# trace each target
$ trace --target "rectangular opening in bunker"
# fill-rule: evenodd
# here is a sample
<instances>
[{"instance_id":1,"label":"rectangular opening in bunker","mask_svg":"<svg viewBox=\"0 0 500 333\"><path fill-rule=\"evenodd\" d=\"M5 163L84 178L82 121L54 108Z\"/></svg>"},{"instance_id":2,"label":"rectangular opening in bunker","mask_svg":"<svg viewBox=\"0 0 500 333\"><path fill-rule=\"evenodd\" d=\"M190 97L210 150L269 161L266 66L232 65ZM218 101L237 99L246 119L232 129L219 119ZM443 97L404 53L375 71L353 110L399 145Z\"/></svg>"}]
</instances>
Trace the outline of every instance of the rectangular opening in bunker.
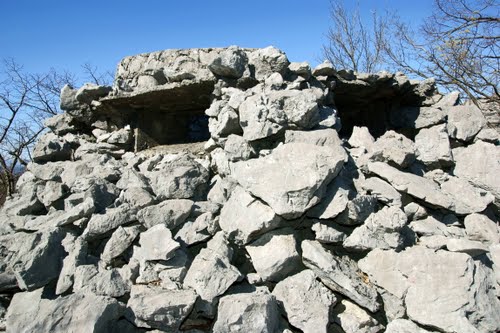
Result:
<instances>
[{"instance_id":1,"label":"rectangular opening in bunker","mask_svg":"<svg viewBox=\"0 0 500 333\"><path fill-rule=\"evenodd\" d=\"M187 110L154 110L143 109L136 113L137 117L135 127L135 152L160 145L165 145L189 143L207 141L210 137L208 126L208 116L204 114L205 109Z\"/></svg>"}]
</instances>

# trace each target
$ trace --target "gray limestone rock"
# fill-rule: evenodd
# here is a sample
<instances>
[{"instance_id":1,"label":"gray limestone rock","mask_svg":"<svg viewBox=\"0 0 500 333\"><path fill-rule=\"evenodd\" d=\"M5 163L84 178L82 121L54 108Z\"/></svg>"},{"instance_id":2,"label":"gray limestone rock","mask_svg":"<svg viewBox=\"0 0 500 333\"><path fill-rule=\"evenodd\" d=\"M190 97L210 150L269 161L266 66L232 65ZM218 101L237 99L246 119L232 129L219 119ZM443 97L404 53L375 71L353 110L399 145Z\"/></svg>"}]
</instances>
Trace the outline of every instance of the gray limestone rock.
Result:
<instances>
[{"instance_id":1,"label":"gray limestone rock","mask_svg":"<svg viewBox=\"0 0 500 333\"><path fill-rule=\"evenodd\" d=\"M253 68L253 75L257 80L262 81L271 74L275 72L282 74L284 74L288 67L289 62L285 54L281 51L274 47L270 46L268 47L254 50L254 51L247 53L248 57L248 62L251 68Z\"/></svg>"},{"instance_id":2,"label":"gray limestone rock","mask_svg":"<svg viewBox=\"0 0 500 333\"><path fill-rule=\"evenodd\" d=\"M494 332L499 329L500 321L500 302L494 294L489 269L478 262L474 262L467 254L430 250L418 245L397 254L394 250L383 250L375 249L359 262L359 267L367 274L372 282L405 301L408 317L419 324L438 329L444 332Z\"/></svg>"},{"instance_id":3,"label":"gray limestone rock","mask_svg":"<svg viewBox=\"0 0 500 333\"><path fill-rule=\"evenodd\" d=\"M227 234L229 238L240 244L245 244L254 239L264 232L277 228L280 224L281 220L274 212L271 208L252 196L241 187L237 185L233 190L229 199L222 208L219 220L220 228Z\"/></svg>"},{"instance_id":4,"label":"gray limestone rock","mask_svg":"<svg viewBox=\"0 0 500 333\"><path fill-rule=\"evenodd\" d=\"M289 321L293 326L299 328L305 333L326 333L329 322L330 313L332 308L336 302L336 298L332 291L316 280L316 276L312 270L305 270L279 282L273 290L273 294L282 305Z\"/></svg>"},{"instance_id":5,"label":"gray limestone rock","mask_svg":"<svg viewBox=\"0 0 500 333\"><path fill-rule=\"evenodd\" d=\"M217 297L223 294L231 285L242 277L237 268L233 266L230 262L232 258L232 250L229 246L222 232L218 232L207 244L207 248L201 250L199 254L195 257L184 279L184 287L188 287L194 289L201 299L210 303Z\"/></svg>"},{"instance_id":6,"label":"gray limestone rock","mask_svg":"<svg viewBox=\"0 0 500 333\"><path fill-rule=\"evenodd\" d=\"M194 201L187 199L172 199L170 200L166 200L158 204L143 208L137 214L137 219L148 229L158 224L165 224L169 229L173 229L182 224L192 212Z\"/></svg>"},{"instance_id":7,"label":"gray limestone rock","mask_svg":"<svg viewBox=\"0 0 500 333\"><path fill-rule=\"evenodd\" d=\"M446 125L442 124L430 128L422 129L419 132L415 137L415 144L417 151L417 160L418 160L426 165L433 166L448 166L453 163L453 158L450 143L448 138L448 134L446 129Z\"/></svg>"},{"instance_id":8,"label":"gray limestone rock","mask_svg":"<svg viewBox=\"0 0 500 333\"><path fill-rule=\"evenodd\" d=\"M455 161L455 167L453 172L457 177L462 178L470 182L476 186L492 193L498 201L500 198L500 180L497 176L500 172L500 147L486 142L479 141L464 148L453 150L453 153Z\"/></svg>"},{"instance_id":9,"label":"gray limestone rock","mask_svg":"<svg viewBox=\"0 0 500 333\"><path fill-rule=\"evenodd\" d=\"M138 327L153 328L169 332L177 332L185 318L189 315L193 307L197 297L193 290L165 290L161 288L139 285L134 285L131 290L130 297L127 304L127 308L126 317Z\"/></svg>"},{"instance_id":10,"label":"gray limestone rock","mask_svg":"<svg viewBox=\"0 0 500 333\"><path fill-rule=\"evenodd\" d=\"M37 196L40 202L43 203L46 208L48 208L61 199L66 195L67 189L62 183L53 181L48 181L43 185L38 185L36 192Z\"/></svg>"},{"instance_id":11,"label":"gray limestone rock","mask_svg":"<svg viewBox=\"0 0 500 333\"><path fill-rule=\"evenodd\" d=\"M377 205L377 201L375 196L371 195L357 195L356 197L348 202L346 208L334 221L343 225L358 225L363 223L368 217L371 214L375 211Z\"/></svg>"},{"instance_id":12,"label":"gray limestone rock","mask_svg":"<svg viewBox=\"0 0 500 333\"><path fill-rule=\"evenodd\" d=\"M347 234L351 231L349 228L345 227L339 225L334 222L324 222L320 220L316 220L312 225L311 229L315 234L315 240L321 243L328 244L339 244L343 242L347 238Z\"/></svg>"},{"instance_id":13,"label":"gray limestone rock","mask_svg":"<svg viewBox=\"0 0 500 333\"><path fill-rule=\"evenodd\" d=\"M63 135L67 133L74 132L78 129L75 123L74 119L70 114L66 113L61 113L63 114L58 114L49 118L44 121L44 125L50 129L54 134L59 135ZM61 101L62 103L62 98Z\"/></svg>"},{"instance_id":14,"label":"gray limestone rock","mask_svg":"<svg viewBox=\"0 0 500 333\"><path fill-rule=\"evenodd\" d=\"M72 155L72 149L70 143L58 136L50 132L43 135L38 141L33 150L32 155L34 162L39 163L70 160Z\"/></svg>"},{"instance_id":15,"label":"gray limestone rock","mask_svg":"<svg viewBox=\"0 0 500 333\"><path fill-rule=\"evenodd\" d=\"M7 318L7 332L91 332L95 333L100 332L110 332L120 317L123 313L123 308L118 301L109 297L98 296L91 294L76 293L50 300L42 297L43 289L39 289L34 291L15 294L8 309Z\"/></svg>"},{"instance_id":16,"label":"gray limestone rock","mask_svg":"<svg viewBox=\"0 0 500 333\"><path fill-rule=\"evenodd\" d=\"M76 101L76 96L77 90L73 89L70 85L66 84L61 90L60 97L60 108L65 111L70 111L75 110L79 108L79 104L77 100Z\"/></svg>"},{"instance_id":17,"label":"gray limestone rock","mask_svg":"<svg viewBox=\"0 0 500 333\"><path fill-rule=\"evenodd\" d=\"M207 67L216 75L226 77L239 79L242 76L245 70L248 60L246 55L244 51L237 47L229 47L221 52L213 60Z\"/></svg>"},{"instance_id":18,"label":"gray limestone rock","mask_svg":"<svg viewBox=\"0 0 500 333\"><path fill-rule=\"evenodd\" d=\"M91 239L100 237L106 233L115 229L120 226L125 225L132 222L136 220L136 209L128 204L123 204L118 207L114 208L109 208L102 214L97 214L93 215L89 221L85 230L82 236L86 239Z\"/></svg>"},{"instance_id":19,"label":"gray limestone rock","mask_svg":"<svg viewBox=\"0 0 500 333\"><path fill-rule=\"evenodd\" d=\"M140 187L130 187L121 193L120 197L121 201L130 205L136 209L139 210L152 204L156 201L154 197L148 190Z\"/></svg>"},{"instance_id":20,"label":"gray limestone rock","mask_svg":"<svg viewBox=\"0 0 500 333\"><path fill-rule=\"evenodd\" d=\"M302 143L311 144L319 146L327 146L337 147L342 145L342 142L336 130L329 128L325 129L320 129L308 131L288 130L285 133L285 139L284 143Z\"/></svg>"},{"instance_id":21,"label":"gray limestone rock","mask_svg":"<svg viewBox=\"0 0 500 333\"><path fill-rule=\"evenodd\" d=\"M3 245L7 247L8 254L5 262L15 275L19 286L23 290L32 290L46 285L58 277L60 272L63 253L63 248L61 245L61 241L64 235L62 230L43 230L33 233L17 233L10 236L4 236L2 241Z\"/></svg>"},{"instance_id":22,"label":"gray limestone rock","mask_svg":"<svg viewBox=\"0 0 500 333\"><path fill-rule=\"evenodd\" d=\"M355 304L345 299L334 309L334 322L341 326L346 333L376 333L384 331L384 326L382 325L365 310Z\"/></svg>"},{"instance_id":23,"label":"gray limestone rock","mask_svg":"<svg viewBox=\"0 0 500 333\"><path fill-rule=\"evenodd\" d=\"M478 132L486 125L486 121L480 109L473 105L459 105L447 108L448 119L447 122L448 132L451 138L453 138L464 141L471 141Z\"/></svg>"},{"instance_id":24,"label":"gray limestone rock","mask_svg":"<svg viewBox=\"0 0 500 333\"><path fill-rule=\"evenodd\" d=\"M173 257L175 250L179 248L180 244L176 241L173 240L171 231L163 224L157 224L146 231L140 234L139 244L140 244L141 257L145 260L167 260Z\"/></svg>"},{"instance_id":25,"label":"gray limestone rock","mask_svg":"<svg viewBox=\"0 0 500 333\"><path fill-rule=\"evenodd\" d=\"M345 256L340 257L328 252L319 242L306 240L302 242L302 255L305 266L311 269L327 287L349 298L356 303L372 312L376 312L381 306L378 298L378 294L371 282L362 275L355 261Z\"/></svg>"},{"instance_id":26,"label":"gray limestone rock","mask_svg":"<svg viewBox=\"0 0 500 333\"><path fill-rule=\"evenodd\" d=\"M317 204L323 195L327 184L338 174L346 156L345 152L342 147L322 147L314 145L299 143L289 143L280 146L272 151L268 156L231 164L232 175L239 184L253 195L266 203L278 214L288 219L300 216L309 208Z\"/></svg>"},{"instance_id":27,"label":"gray limestone rock","mask_svg":"<svg viewBox=\"0 0 500 333\"><path fill-rule=\"evenodd\" d=\"M391 113L391 122L397 127L413 128L418 129L429 127L446 122L447 113L444 107L438 107L434 106L428 107L406 106L408 107L403 107L397 112Z\"/></svg>"},{"instance_id":28,"label":"gray limestone rock","mask_svg":"<svg viewBox=\"0 0 500 333\"><path fill-rule=\"evenodd\" d=\"M493 244L500 243L500 229L499 225L486 216L481 214L472 214L465 217L464 221L465 231L469 240L484 242L488 244Z\"/></svg>"},{"instance_id":29,"label":"gray limestone rock","mask_svg":"<svg viewBox=\"0 0 500 333\"><path fill-rule=\"evenodd\" d=\"M351 181L339 175L327 186L325 194L320 203L309 210L307 216L323 219L332 219L336 217L346 209L350 198L355 196Z\"/></svg>"},{"instance_id":30,"label":"gray limestone rock","mask_svg":"<svg viewBox=\"0 0 500 333\"><path fill-rule=\"evenodd\" d=\"M460 252L468 254L473 257L475 257L485 253L489 251L488 245L478 241L473 241L466 239L451 239L447 238L445 243L448 251L453 252Z\"/></svg>"},{"instance_id":31,"label":"gray limestone rock","mask_svg":"<svg viewBox=\"0 0 500 333\"><path fill-rule=\"evenodd\" d=\"M160 200L171 199L185 199L201 197L204 193L208 184L209 173L207 169L197 162L190 155L184 154L168 156L166 160L162 164L161 169L155 170L151 172L147 175L150 180L151 186L155 194Z\"/></svg>"},{"instance_id":32,"label":"gray limestone rock","mask_svg":"<svg viewBox=\"0 0 500 333\"><path fill-rule=\"evenodd\" d=\"M370 150L375 141L373 137L370 133L367 127L362 127L354 126L353 129L352 133L348 141L349 145L354 148L358 148L361 147L367 149L365 150Z\"/></svg>"},{"instance_id":33,"label":"gray limestone rock","mask_svg":"<svg viewBox=\"0 0 500 333\"><path fill-rule=\"evenodd\" d=\"M434 331L429 331L424 329L420 327L410 320L404 319L396 319L390 322L389 322L386 328L386 333L421 333L436 332Z\"/></svg>"},{"instance_id":34,"label":"gray limestone rock","mask_svg":"<svg viewBox=\"0 0 500 333\"><path fill-rule=\"evenodd\" d=\"M82 265L77 268L75 272L75 281L73 291L88 294L92 293L96 295L115 297L121 297L130 292L131 288L131 282L128 277L127 266L125 266L119 269L113 268L99 271L93 265Z\"/></svg>"},{"instance_id":35,"label":"gray limestone rock","mask_svg":"<svg viewBox=\"0 0 500 333\"><path fill-rule=\"evenodd\" d=\"M431 205L441 207L446 209L453 210L454 203L452 199L441 191L438 185L434 182L425 178L412 174L400 171L393 167L381 162L373 162L368 164L368 170L384 179L399 191L406 193Z\"/></svg>"},{"instance_id":36,"label":"gray limestone rock","mask_svg":"<svg viewBox=\"0 0 500 333\"><path fill-rule=\"evenodd\" d=\"M61 272L60 272L55 291L56 295L60 295L64 293L69 290L72 286L74 281L74 275L77 267L85 263L85 261L87 254L87 243L80 238L68 233L62 242L64 249L68 254L63 261Z\"/></svg>"},{"instance_id":37,"label":"gray limestone rock","mask_svg":"<svg viewBox=\"0 0 500 333\"><path fill-rule=\"evenodd\" d=\"M301 269L301 259L297 249L298 245L293 230L289 229L282 229L273 231L267 233L255 241L245 246L246 250L249 254L256 271L263 281L272 281L279 282L287 276Z\"/></svg>"},{"instance_id":38,"label":"gray limestone rock","mask_svg":"<svg viewBox=\"0 0 500 333\"><path fill-rule=\"evenodd\" d=\"M113 233L108 241L107 241L102 253L101 258L104 262L109 263L115 258L119 256L126 250L130 247L139 234L141 229L139 225L133 225L129 226L124 226L126 227L119 226Z\"/></svg>"},{"instance_id":39,"label":"gray limestone rock","mask_svg":"<svg viewBox=\"0 0 500 333\"><path fill-rule=\"evenodd\" d=\"M242 160L247 160L256 155L254 148L242 137L237 135L232 134L228 136L228 137L224 145L224 149L230 161L234 162Z\"/></svg>"},{"instance_id":40,"label":"gray limestone rock","mask_svg":"<svg viewBox=\"0 0 500 333\"><path fill-rule=\"evenodd\" d=\"M370 215L364 223L364 224L356 228L343 242L343 246L348 249L360 251L364 251L371 250L375 248L386 249L393 249L400 250L404 245L404 237L401 232L407 222L407 218L404 212L399 207L384 207L383 209Z\"/></svg>"},{"instance_id":41,"label":"gray limestone rock","mask_svg":"<svg viewBox=\"0 0 500 333\"><path fill-rule=\"evenodd\" d=\"M390 206L402 207L402 203L401 194L388 183L385 181L377 177L371 177L363 180L360 183L361 188L369 194L376 197L378 201Z\"/></svg>"},{"instance_id":42,"label":"gray limestone rock","mask_svg":"<svg viewBox=\"0 0 500 333\"><path fill-rule=\"evenodd\" d=\"M408 166L415 161L415 145L412 141L401 134L391 131L386 131L383 136L379 137L371 147L370 158L373 161L378 161L391 162L403 168Z\"/></svg>"},{"instance_id":43,"label":"gray limestone rock","mask_svg":"<svg viewBox=\"0 0 500 333\"><path fill-rule=\"evenodd\" d=\"M76 100L80 103L85 104L90 104L92 101L97 100L102 97L104 97L110 93L113 87L106 86L102 86L90 83L87 83L80 87L77 91L75 95Z\"/></svg>"},{"instance_id":44,"label":"gray limestone rock","mask_svg":"<svg viewBox=\"0 0 500 333\"><path fill-rule=\"evenodd\" d=\"M189 246L205 241L211 237L211 233L209 231L213 226L215 218L211 212L206 212L197 217L194 221L189 221L185 223L182 227L175 235L174 239L180 242Z\"/></svg>"},{"instance_id":45,"label":"gray limestone rock","mask_svg":"<svg viewBox=\"0 0 500 333\"><path fill-rule=\"evenodd\" d=\"M213 327L213 332L228 333L244 332L253 333L270 333L277 332L279 325L279 312L275 297L265 290L255 291L256 292L230 295L225 296L220 299L218 310L218 316Z\"/></svg>"}]
</instances>

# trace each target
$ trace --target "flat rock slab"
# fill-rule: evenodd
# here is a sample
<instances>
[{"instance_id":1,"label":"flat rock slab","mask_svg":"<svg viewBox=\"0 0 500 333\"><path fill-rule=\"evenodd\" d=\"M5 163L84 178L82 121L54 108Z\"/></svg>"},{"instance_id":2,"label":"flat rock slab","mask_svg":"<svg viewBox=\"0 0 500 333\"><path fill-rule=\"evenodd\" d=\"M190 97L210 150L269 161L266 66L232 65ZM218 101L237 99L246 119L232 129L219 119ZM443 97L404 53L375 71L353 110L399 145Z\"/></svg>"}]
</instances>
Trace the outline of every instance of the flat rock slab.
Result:
<instances>
[{"instance_id":1,"label":"flat rock slab","mask_svg":"<svg viewBox=\"0 0 500 333\"><path fill-rule=\"evenodd\" d=\"M322 147L310 144L298 143L290 143L279 146L267 156L256 159L231 164L232 176L239 184L253 195L263 200L278 214L287 219L292 219L300 216L309 208L318 203L325 191L325 187L339 172L347 156L342 146L332 147Z\"/></svg>"},{"instance_id":2,"label":"flat rock slab","mask_svg":"<svg viewBox=\"0 0 500 333\"><path fill-rule=\"evenodd\" d=\"M19 293L15 294L8 309L7 318L7 327L9 332L52 332L56 333L77 332L110 332L123 312L123 308L118 301L110 297L97 296L90 293L88 294L77 293L61 297L51 300L42 298L43 289L39 289L35 291Z\"/></svg>"},{"instance_id":3,"label":"flat rock slab","mask_svg":"<svg viewBox=\"0 0 500 333\"><path fill-rule=\"evenodd\" d=\"M436 328L444 332L496 332L500 327L500 302L496 297L493 286L493 282L489 270L480 263L476 263L469 255L462 253L455 253L444 251L436 251L420 246L415 246L397 254L394 250L383 250L375 249L359 262L359 267L367 274L373 283L385 289L392 294L404 300L408 316L412 320L422 325Z\"/></svg>"},{"instance_id":4,"label":"flat rock slab","mask_svg":"<svg viewBox=\"0 0 500 333\"><path fill-rule=\"evenodd\" d=\"M197 297L195 292L191 290L166 290L156 287L155 288L141 285L136 285L132 287L129 301L127 304L128 310L125 315L139 327L152 328L170 332L176 332L185 318L189 315L193 307Z\"/></svg>"},{"instance_id":5,"label":"flat rock slab","mask_svg":"<svg viewBox=\"0 0 500 333\"><path fill-rule=\"evenodd\" d=\"M357 304L367 309L372 312L375 312L381 307L378 299L378 294L374 286L366 279L364 279L356 264L353 260L346 257L335 256L324 248L319 242L306 240L302 242L303 261L306 267L310 268L320 279L327 287L334 291L338 292L354 301Z\"/></svg>"}]
</instances>

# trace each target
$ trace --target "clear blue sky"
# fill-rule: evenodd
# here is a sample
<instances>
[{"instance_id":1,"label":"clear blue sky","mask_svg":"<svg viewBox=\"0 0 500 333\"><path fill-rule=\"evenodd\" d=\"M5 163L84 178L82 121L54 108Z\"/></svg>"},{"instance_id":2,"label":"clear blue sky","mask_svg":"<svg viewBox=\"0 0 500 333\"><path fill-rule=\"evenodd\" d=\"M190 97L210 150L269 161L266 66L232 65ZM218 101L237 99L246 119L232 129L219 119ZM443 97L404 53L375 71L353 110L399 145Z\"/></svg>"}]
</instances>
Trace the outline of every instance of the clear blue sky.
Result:
<instances>
[{"instance_id":1,"label":"clear blue sky","mask_svg":"<svg viewBox=\"0 0 500 333\"><path fill-rule=\"evenodd\" d=\"M117 1L103 0L69 1L41 0L5 0L0 2L0 58L12 57L29 72L43 72L52 67L59 70L68 70L80 76L82 64L87 62L106 70L114 70L120 59L127 55L172 48L216 47L234 45L246 47L262 47L273 45L285 51L291 61L307 61L314 65L318 63L329 24L329 0L323 0L258 0L245 2L236 0L211 1L167 0ZM409 1L405 0L359 0L364 15L369 15L371 9L395 8L405 20L417 21L430 13L432 0ZM345 0L351 7L356 1Z\"/></svg>"}]
</instances>

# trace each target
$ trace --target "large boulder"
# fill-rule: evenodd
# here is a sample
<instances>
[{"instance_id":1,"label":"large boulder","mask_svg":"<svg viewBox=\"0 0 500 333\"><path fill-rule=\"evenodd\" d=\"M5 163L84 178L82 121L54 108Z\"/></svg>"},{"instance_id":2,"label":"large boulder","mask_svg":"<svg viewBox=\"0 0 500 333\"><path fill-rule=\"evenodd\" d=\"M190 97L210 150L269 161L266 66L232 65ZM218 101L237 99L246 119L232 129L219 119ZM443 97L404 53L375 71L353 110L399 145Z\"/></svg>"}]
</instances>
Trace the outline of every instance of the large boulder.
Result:
<instances>
[{"instance_id":1,"label":"large boulder","mask_svg":"<svg viewBox=\"0 0 500 333\"><path fill-rule=\"evenodd\" d=\"M422 325L435 328L445 332L496 332L500 327L500 303L494 292L491 271L480 262L475 262L469 255L462 253L453 253L445 251L436 251L420 246L414 246L400 253L390 250L375 249L359 262L360 269L368 274L370 281L405 301L408 318Z\"/></svg>"},{"instance_id":2,"label":"large boulder","mask_svg":"<svg viewBox=\"0 0 500 333\"><path fill-rule=\"evenodd\" d=\"M447 125L449 135L453 138L464 141L471 141L474 137L486 124L486 120L478 107L474 105L459 105L448 108L447 113L448 114Z\"/></svg>"},{"instance_id":3,"label":"large boulder","mask_svg":"<svg viewBox=\"0 0 500 333\"><path fill-rule=\"evenodd\" d=\"M43 293L43 289L39 289L34 291L15 294L8 309L7 318L7 332L92 332L96 333L101 332L111 332L119 318L123 313L123 308L118 301L110 297L98 296L91 294L76 293L51 300L42 297Z\"/></svg>"},{"instance_id":4,"label":"large boulder","mask_svg":"<svg viewBox=\"0 0 500 333\"><path fill-rule=\"evenodd\" d=\"M322 147L310 144L296 143L289 143L280 146L272 151L268 156L234 163L231 165L232 177L246 190L269 205L277 214L287 219L292 219L301 215L309 208L318 203L324 194L326 186L339 172L346 158L346 153L342 147Z\"/></svg>"}]
</instances>

